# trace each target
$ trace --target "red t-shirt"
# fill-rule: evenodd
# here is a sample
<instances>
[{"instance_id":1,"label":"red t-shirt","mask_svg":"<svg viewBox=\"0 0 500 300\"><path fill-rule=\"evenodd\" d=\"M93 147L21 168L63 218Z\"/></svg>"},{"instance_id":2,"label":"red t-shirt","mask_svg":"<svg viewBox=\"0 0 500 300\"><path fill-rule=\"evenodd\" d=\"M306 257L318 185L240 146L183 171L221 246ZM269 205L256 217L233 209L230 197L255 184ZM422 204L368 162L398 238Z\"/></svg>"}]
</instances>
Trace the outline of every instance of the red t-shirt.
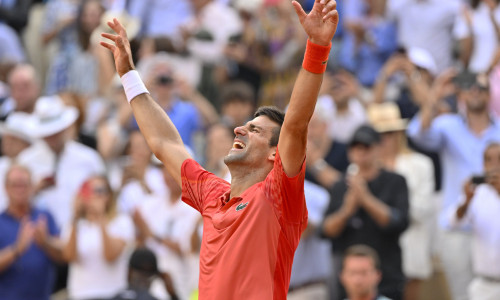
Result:
<instances>
[{"instance_id":1,"label":"red t-shirt","mask_svg":"<svg viewBox=\"0 0 500 300\"><path fill-rule=\"evenodd\" d=\"M181 166L182 186L182 200L199 211L203 215L204 225L200 259L199 300L214 299L220 300L229 299L261 300L274 299L286 299L294 254L299 242L301 234L307 225L307 211L304 194L305 162L302 166L300 173L292 178L288 177L284 172L279 154L277 153L273 168L264 181L257 183L246 190L241 196L229 199L230 191L229 183L202 168L198 163L191 159L186 160Z\"/></svg>"}]
</instances>

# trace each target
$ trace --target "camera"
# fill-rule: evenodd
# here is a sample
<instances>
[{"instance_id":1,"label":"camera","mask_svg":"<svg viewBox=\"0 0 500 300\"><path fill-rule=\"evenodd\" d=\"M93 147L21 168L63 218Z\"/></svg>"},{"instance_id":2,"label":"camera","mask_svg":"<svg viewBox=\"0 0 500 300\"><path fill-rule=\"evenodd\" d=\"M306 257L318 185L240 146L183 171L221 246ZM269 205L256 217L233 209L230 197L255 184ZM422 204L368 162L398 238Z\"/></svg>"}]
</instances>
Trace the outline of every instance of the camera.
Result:
<instances>
[{"instance_id":1,"label":"camera","mask_svg":"<svg viewBox=\"0 0 500 300\"><path fill-rule=\"evenodd\" d=\"M471 180L472 183L476 185L482 184L486 182L486 176L484 175L476 175L478 176L473 176Z\"/></svg>"}]
</instances>

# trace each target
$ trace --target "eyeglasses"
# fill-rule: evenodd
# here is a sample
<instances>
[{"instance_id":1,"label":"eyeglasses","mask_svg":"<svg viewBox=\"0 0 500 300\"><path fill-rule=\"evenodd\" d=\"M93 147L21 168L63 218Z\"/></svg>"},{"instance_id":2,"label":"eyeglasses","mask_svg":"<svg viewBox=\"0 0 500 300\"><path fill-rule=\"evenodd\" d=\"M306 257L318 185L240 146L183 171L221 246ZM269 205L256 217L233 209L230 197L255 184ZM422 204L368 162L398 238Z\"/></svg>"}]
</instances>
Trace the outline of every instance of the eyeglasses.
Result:
<instances>
[{"instance_id":1,"label":"eyeglasses","mask_svg":"<svg viewBox=\"0 0 500 300\"><path fill-rule=\"evenodd\" d=\"M104 196L109 194L109 191L107 187L103 186L95 186L97 187L93 187L92 192L93 194L101 196Z\"/></svg>"}]
</instances>

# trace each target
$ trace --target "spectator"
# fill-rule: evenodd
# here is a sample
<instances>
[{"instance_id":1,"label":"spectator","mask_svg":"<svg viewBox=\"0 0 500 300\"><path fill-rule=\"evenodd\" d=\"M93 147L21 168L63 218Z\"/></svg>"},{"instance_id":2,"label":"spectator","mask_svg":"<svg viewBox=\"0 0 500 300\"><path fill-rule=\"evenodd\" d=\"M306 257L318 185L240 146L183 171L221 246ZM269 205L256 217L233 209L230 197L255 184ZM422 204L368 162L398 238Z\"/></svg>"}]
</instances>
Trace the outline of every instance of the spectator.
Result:
<instances>
[{"instance_id":1,"label":"spectator","mask_svg":"<svg viewBox=\"0 0 500 300\"><path fill-rule=\"evenodd\" d=\"M0 22L0 65L4 66L10 64L20 63L26 60L25 53L24 48L23 48L19 37L14 30L7 25Z\"/></svg>"},{"instance_id":2,"label":"spectator","mask_svg":"<svg viewBox=\"0 0 500 300\"><path fill-rule=\"evenodd\" d=\"M410 122L407 132L410 138L418 145L432 151L438 151L443 165L443 202L439 210L441 229L446 224L445 211L458 202L460 192L459 188L467 178L476 173L480 173L483 164L482 157L477 153L482 153L489 143L500 140L500 123L489 115L488 104L490 98L488 81L485 76L461 74L457 77L456 82L460 83L458 87L458 102L464 104L465 108L464 114L446 114L435 117L435 101L426 101L423 105L419 114ZM470 238L466 234L459 232L444 232L440 238L440 244L441 257L453 299L466 299L466 289L472 277L472 271L470 267Z\"/></svg>"},{"instance_id":3,"label":"spectator","mask_svg":"<svg viewBox=\"0 0 500 300\"><path fill-rule=\"evenodd\" d=\"M216 124L211 126L207 133L205 155L205 165L206 170L213 173L219 177L224 179L229 182L231 181L231 176L228 168L223 161L226 155L233 146L234 134L230 128L222 124Z\"/></svg>"},{"instance_id":4,"label":"spectator","mask_svg":"<svg viewBox=\"0 0 500 300\"><path fill-rule=\"evenodd\" d=\"M181 188L174 180L165 167L162 167L164 180L169 190L169 195L166 197L160 197L151 195L149 200L141 202L138 206L133 215L133 219L139 234L139 240L144 243L149 249L153 250L159 259L159 268L162 273L170 274L177 294L183 299L187 299L191 293L197 286L197 284L192 285L193 281L192 278L198 267L197 260L193 261L191 254L191 235L195 230L198 219L198 213L185 203L181 201Z\"/></svg>"},{"instance_id":5,"label":"spectator","mask_svg":"<svg viewBox=\"0 0 500 300\"><path fill-rule=\"evenodd\" d=\"M331 138L328 133L329 125L331 117L321 104L317 104L314 112L309 124L308 131L308 140L306 160L306 179L329 189L340 179L341 173L345 172L349 163L347 156L347 145L339 142Z\"/></svg>"},{"instance_id":6,"label":"spectator","mask_svg":"<svg viewBox=\"0 0 500 300\"><path fill-rule=\"evenodd\" d=\"M5 120L8 114L14 111L29 113L32 113L34 109L37 98L38 99L40 91L40 83L37 78L35 70L31 65L25 64L19 64L11 70L8 76L8 83L10 91L10 97L1 104L0 113L1 114L0 119Z\"/></svg>"},{"instance_id":7,"label":"spectator","mask_svg":"<svg viewBox=\"0 0 500 300\"><path fill-rule=\"evenodd\" d=\"M25 123L29 123L30 115L23 113L11 113L5 122L0 122L0 136L2 137L1 144L1 153L4 155L0 157L0 182L4 182L6 173L11 166L16 160L19 155L32 144L33 140L30 136L30 127ZM4 185L0 185L0 211L3 211L8 205L7 200L8 198L5 192Z\"/></svg>"},{"instance_id":8,"label":"spectator","mask_svg":"<svg viewBox=\"0 0 500 300\"><path fill-rule=\"evenodd\" d=\"M341 56L340 61L341 66L354 73L362 85L369 88L372 87L375 82L377 75L385 62L396 49L396 33L397 29L394 23L384 18L377 9L376 1L366 0L360 0L365 3L364 12L359 16L344 19L345 32L341 50L339 55Z\"/></svg>"},{"instance_id":9,"label":"spectator","mask_svg":"<svg viewBox=\"0 0 500 300\"><path fill-rule=\"evenodd\" d=\"M150 250L146 248L137 248L132 254L129 261L128 278L128 288L112 299L113 300L156 300L149 292L153 280L160 275L157 265L157 260L155 254ZM171 296L170 300L177 300L179 299L175 293L172 286L169 287L169 292Z\"/></svg>"},{"instance_id":10,"label":"spectator","mask_svg":"<svg viewBox=\"0 0 500 300\"><path fill-rule=\"evenodd\" d=\"M408 191L405 179L401 176L384 169L378 164L380 136L373 128L364 125L357 129L349 145L348 156L353 165L348 168L348 175L334 185L331 191L331 201L323 225L323 234L332 239L332 244L334 259L340 259L347 248L353 245L362 243L374 248L380 257L383 277L379 286L380 292L394 300L402 300L405 279L402 269L402 255L399 243L400 236L408 225Z\"/></svg>"},{"instance_id":11,"label":"spectator","mask_svg":"<svg viewBox=\"0 0 500 300\"><path fill-rule=\"evenodd\" d=\"M250 85L241 81L234 82L230 82L223 87L221 93L221 118L223 123L230 128L232 128L243 125L252 118L256 103L255 94Z\"/></svg>"},{"instance_id":12,"label":"spectator","mask_svg":"<svg viewBox=\"0 0 500 300\"><path fill-rule=\"evenodd\" d=\"M328 205L330 196L325 189L306 180L305 182L304 189L309 216L307 228L302 235L294 257L292 268L289 290L287 300L309 300L311 299L324 300L328 299L328 289L327 282L331 272L330 265L331 267L331 248L328 242L320 238L318 234L318 228L320 228L322 219Z\"/></svg>"},{"instance_id":13,"label":"spectator","mask_svg":"<svg viewBox=\"0 0 500 300\"><path fill-rule=\"evenodd\" d=\"M500 32L499 21L500 23L500 11L497 0L472 0L470 4L470 8L465 8L454 27L454 32L455 38L459 40L461 45L460 58L465 68L471 72L478 73L482 73L487 72L491 65L499 44Z\"/></svg>"},{"instance_id":14,"label":"spectator","mask_svg":"<svg viewBox=\"0 0 500 300\"><path fill-rule=\"evenodd\" d=\"M0 298L6 300L16 300L20 299L33 300L48 300L53 288L55 277L55 267L54 262L60 261L61 249L58 237L58 229L51 215L32 207L34 187L29 169L14 164L6 174L5 186L9 202L8 208L0 214L0 272Z\"/></svg>"},{"instance_id":15,"label":"spectator","mask_svg":"<svg viewBox=\"0 0 500 300\"><path fill-rule=\"evenodd\" d=\"M11 1L2 1L0 4L0 19L2 23L5 23L14 29L19 33L21 33L23 28L25 27L28 21L28 15L31 4L35 1L31 0L15 0Z\"/></svg>"},{"instance_id":16,"label":"spectator","mask_svg":"<svg viewBox=\"0 0 500 300\"><path fill-rule=\"evenodd\" d=\"M393 103L387 102L382 104L373 104L368 111L370 122L381 135L381 150L380 160L385 169L396 172L405 178L409 189L409 208L410 225L401 237L401 241L403 264L403 270L408 280L406 285L405 294L405 300L417 300L419 294L421 283L432 275L432 245L435 211L433 192L434 192L434 175L432 161L427 157L409 149L405 132L407 124L407 119L402 119L398 107Z\"/></svg>"},{"instance_id":17,"label":"spectator","mask_svg":"<svg viewBox=\"0 0 500 300\"><path fill-rule=\"evenodd\" d=\"M380 295L377 287L382 277L380 262L376 251L368 246L362 245L353 245L347 249L344 255L340 278L347 293L347 300L361 300L365 299L384 300L391 300Z\"/></svg>"},{"instance_id":18,"label":"spectator","mask_svg":"<svg viewBox=\"0 0 500 300\"><path fill-rule=\"evenodd\" d=\"M496 143L489 144L484 152L484 171L485 177L476 181L473 178L464 184L464 188L465 199L458 204L450 208L450 225L454 228L462 228L467 227L472 230L472 263L475 276L468 288L468 296L470 300L489 300L500 299L500 270L498 267L500 264L500 225L498 214L500 211L500 144Z\"/></svg>"},{"instance_id":19,"label":"spectator","mask_svg":"<svg viewBox=\"0 0 500 300\"><path fill-rule=\"evenodd\" d=\"M78 116L77 108L65 106L58 96L40 98L37 102L34 113L34 124L31 133L34 137L42 138L47 145L43 147L31 147L25 151L18 162L27 166L32 170L37 187L37 206L47 210L53 215L60 229L71 220L73 199L83 181L92 174L104 173L104 164L96 151L70 139L69 134L69 129L74 123Z\"/></svg>"},{"instance_id":20,"label":"spectator","mask_svg":"<svg viewBox=\"0 0 500 300\"><path fill-rule=\"evenodd\" d=\"M134 227L131 219L126 215L117 213L115 196L106 177L97 175L88 178L82 185L74 203L74 212L72 222L64 227L62 235L65 244L63 250L63 257L69 264L68 288L69 298L74 299L96 299L111 298L127 287L127 266L131 247L134 241Z\"/></svg>"},{"instance_id":21,"label":"spectator","mask_svg":"<svg viewBox=\"0 0 500 300\"><path fill-rule=\"evenodd\" d=\"M431 0L427 1L413 0L389 0L387 6L387 12L389 19L394 20L398 28L398 44L407 49L416 47L424 49L429 52L436 62L438 73L452 66L453 40L452 28L460 12L461 3L457 0ZM423 16L425 16L425 22L421 22Z\"/></svg>"},{"instance_id":22,"label":"spectator","mask_svg":"<svg viewBox=\"0 0 500 300\"><path fill-rule=\"evenodd\" d=\"M356 79L352 75L347 72L342 70L332 75L325 76L325 81L330 81L326 88L326 94L320 97L318 101L328 113L331 117L329 128L329 134L333 140L347 144L351 139L353 134L358 127L366 122L366 114L360 94L359 86Z\"/></svg>"}]
</instances>

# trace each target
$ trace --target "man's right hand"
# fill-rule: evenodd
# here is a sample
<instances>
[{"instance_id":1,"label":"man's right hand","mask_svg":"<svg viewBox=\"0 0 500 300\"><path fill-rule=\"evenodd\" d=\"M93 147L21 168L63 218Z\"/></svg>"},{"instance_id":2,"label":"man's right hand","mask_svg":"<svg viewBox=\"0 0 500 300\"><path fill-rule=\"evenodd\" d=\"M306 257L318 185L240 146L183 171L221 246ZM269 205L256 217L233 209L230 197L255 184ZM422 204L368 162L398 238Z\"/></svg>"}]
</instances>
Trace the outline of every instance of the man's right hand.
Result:
<instances>
[{"instance_id":1,"label":"man's right hand","mask_svg":"<svg viewBox=\"0 0 500 300\"><path fill-rule=\"evenodd\" d=\"M24 253L27 249L31 245L34 238L35 228L34 224L27 219L25 217L21 222L21 223L17 239L15 246L15 250L17 251L17 255L20 255Z\"/></svg>"},{"instance_id":2,"label":"man's right hand","mask_svg":"<svg viewBox=\"0 0 500 300\"><path fill-rule=\"evenodd\" d=\"M115 62L116 70L120 77L127 73L135 68L133 63L130 44L125 29L119 21L115 17L112 22L107 23L110 28L116 33L116 35L105 33L100 34L104 37L114 42L114 44L109 43L105 42L99 42L102 46L110 50L113 54Z\"/></svg>"}]
</instances>

